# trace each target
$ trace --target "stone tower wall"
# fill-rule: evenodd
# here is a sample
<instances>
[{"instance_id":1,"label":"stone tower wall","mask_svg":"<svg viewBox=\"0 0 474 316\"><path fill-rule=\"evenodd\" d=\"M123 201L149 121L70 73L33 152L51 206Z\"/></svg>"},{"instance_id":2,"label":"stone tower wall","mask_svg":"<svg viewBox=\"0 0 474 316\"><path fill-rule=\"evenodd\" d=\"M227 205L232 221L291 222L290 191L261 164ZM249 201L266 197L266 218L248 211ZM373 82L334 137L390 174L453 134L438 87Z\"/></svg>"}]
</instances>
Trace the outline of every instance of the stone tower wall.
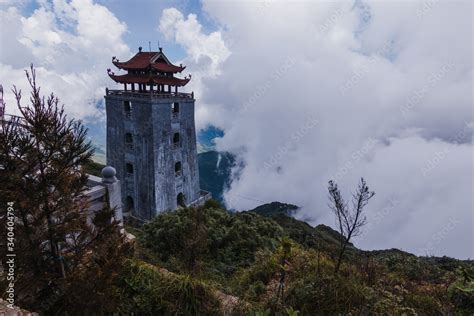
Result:
<instances>
[{"instance_id":1,"label":"stone tower wall","mask_svg":"<svg viewBox=\"0 0 474 316\"><path fill-rule=\"evenodd\" d=\"M188 205L200 197L199 181L194 114L194 99L178 97L166 98L135 98L130 96L116 95L107 95L106 100L107 122L107 164L117 167L117 176L122 182L122 200L126 210L129 203L127 197L131 197L133 201L134 211L132 215L143 220L151 219L159 212L177 207L177 195L182 192ZM171 107L172 102L178 102L180 110L178 115L173 115ZM180 134L180 145L177 149L173 144L173 136L176 132ZM131 101L131 114L127 115L124 109L124 101ZM175 163L181 161L181 176L175 177ZM127 145L126 140L126 133L132 133L133 146ZM133 174L127 173L127 163L133 164Z\"/></svg>"}]
</instances>

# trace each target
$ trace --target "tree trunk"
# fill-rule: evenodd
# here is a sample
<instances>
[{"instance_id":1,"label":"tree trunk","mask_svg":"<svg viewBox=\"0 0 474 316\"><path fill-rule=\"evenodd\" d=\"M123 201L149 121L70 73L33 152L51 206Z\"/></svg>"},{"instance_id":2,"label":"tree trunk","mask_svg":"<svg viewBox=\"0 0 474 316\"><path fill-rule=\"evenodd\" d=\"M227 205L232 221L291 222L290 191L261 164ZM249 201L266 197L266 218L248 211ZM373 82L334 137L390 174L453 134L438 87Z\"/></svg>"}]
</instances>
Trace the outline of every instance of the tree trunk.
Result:
<instances>
[{"instance_id":1,"label":"tree trunk","mask_svg":"<svg viewBox=\"0 0 474 316\"><path fill-rule=\"evenodd\" d=\"M349 241L349 239L346 239L343 244L339 253L337 262L335 268L334 274L337 275L339 271L342 260L342 258L346 248Z\"/></svg>"},{"instance_id":2,"label":"tree trunk","mask_svg":"<svg viewBox=\"0 0 474 316\"><path fill-rule=\"evenodd\" d=\"M61 274L62 278L66 277L64 264L62 258L60 254L58 245L56 241L54 239L52 229L52 222L51 217L48 213L47 219L48 227L48 232L51 250L53 255L54 260L56 261L58 266L57 267L59 273Z\"/></svg>"}]
</instances>

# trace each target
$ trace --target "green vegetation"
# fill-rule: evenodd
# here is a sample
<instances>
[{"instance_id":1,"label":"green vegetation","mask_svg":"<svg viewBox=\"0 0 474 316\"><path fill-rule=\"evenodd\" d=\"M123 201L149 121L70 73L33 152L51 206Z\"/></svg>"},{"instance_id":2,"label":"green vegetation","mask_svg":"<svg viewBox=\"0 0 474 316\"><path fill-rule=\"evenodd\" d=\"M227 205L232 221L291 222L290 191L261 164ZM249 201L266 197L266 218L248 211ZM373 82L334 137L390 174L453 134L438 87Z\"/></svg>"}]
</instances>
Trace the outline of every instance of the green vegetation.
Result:
<instances>
[{"instance_id":1,"label":"green vegetation","mask_svg":"<svg viewBox=\"0 0 474 316\"><path fill-rule=\"evenodd\" d=\"M219 307L219 302L216 297L212 288L203 281L191 277L185 274L173 274L163 269L161 270L155 266L138 260L129 260L126 264L124 269L120 277L119 284L122 289L122 301L125 303L119 308L121 313L126 314L134 313L136 315L218 315Z\"/></svg>"},{"instance_id":2,"label":"green vegetation","mask_svg":"<svg viewBox=\"0 0 474 316\"><path fill-rule=\"evenodd\" d=\"M265 218L251 212L231 213L220 208L210 207L199 209L188 208L160 214L157 218L144 226L139 238L140 244L146 251L148 258L173 272L185 271L189 273L204 275L211 279L224 282L240 268L247 267L253 263L256 251L260 249L267 249L272 251L276 249L283 234L283 229L271 219Z\"/></svg>"},{"instance_id":3,"label":"green vegetation","mask_svg":"<svg viewBox=\"0 0 474 316\"><path fill-rule=\"evenodd\" d=\"M295 212L295 206L276 202L264 205L252 211L233 213L221 208L217 202L211 202L199 209L189 208L163 213L137 231L138 235L136 256L124 278L138 278L138 283L126 281L133 289L125 287L127 294L122 301L132 307L138 299L143 314L159 313L175 313L185 315L203 314L266 315L442 315L446 314L469 315L473 313L473 262L448 258L418 257L398 250L372 251L361 251L350 244L345 254L338 275L333 274L338 260L341 237L335 230L323 225L312 227L287 215ZM143 268L151 275L144 276ZM170 274L174 281L168 284ZM170 301L169 297L180 297ZM229 300L235 304L225 304Z\"/></svg>"},{"instance_id":4,"label":"green vegetation","mask_svg":"<svg viewBox=\"0 0 474 316\"><path fill-rule=\"evenodd\" d=\"M80 122L68 117L56 97L52 94L46 97L41 95L33 65L26 74L31 89L30 98L25 101L20 90L13 90L22 119L18 124L2 120L0 128L0 206L0 232L2 236L0 244L1 270L0 287L3 297L24 308L47 315L72 315L79 311L83 314L101 314L115 311L118 303L118 289L114 285L123 265L124 259L130 252L131 248L120 231L121 227L114 217L115 211L105 202L102 209L90 214L88 207L88 199L85 193L88 178L82 166L89 164L94 151L86 136L86 129ZM10 277L5 277L6 259L14 250L15 258L10 264Z\"/></svg>"},{"instance_id":5,"label":"green vegetation","mask_svg":"<svg viewBox=\"0 0 474 316\"><path fill-rule=\"evenodd\" d=\"M451 285L449 289L449 295L450 299L454 302L461 312L468 314L474 310L474 275L473 271L468 269L464 267L460 267L457 271L457 279Z\"/></svg>"}]
</instances>

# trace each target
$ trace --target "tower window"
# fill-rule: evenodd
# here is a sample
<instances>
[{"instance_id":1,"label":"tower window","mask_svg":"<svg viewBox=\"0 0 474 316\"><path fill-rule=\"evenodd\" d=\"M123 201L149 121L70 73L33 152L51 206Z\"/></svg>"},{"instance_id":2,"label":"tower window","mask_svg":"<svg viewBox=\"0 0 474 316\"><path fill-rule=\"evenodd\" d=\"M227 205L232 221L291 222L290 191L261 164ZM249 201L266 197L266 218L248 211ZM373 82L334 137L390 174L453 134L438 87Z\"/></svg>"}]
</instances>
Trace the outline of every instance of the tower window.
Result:
<instances>
[{"instance_id":1,"label":"tower window","mask_svg":"<svg viewBox=\"0 0 474 316\"><path fill-rule=\"evenodd\" d=\"M127 196L126 201L126 212L129 212L134 210L134 201L132 197L131 196Z\"/></svg>"},{"instance_id":2,"label":"tower window","mask_svg":"<svg viewBox=\"0 0 474 316\"><path fill-rule=\"evenodd\" d=\"M125 133L125 145L127 149L133 149L133 135L130 133Z\"/></svg>"},{"instance_id":3,"label":"tower window","mask_svg":"<svg viewBox=\"0 0 474 316\"><path fill-rule=\"evenodd\" d=\"M177 177L181 176L181 162L176 162L175 165L175 176Z\"/></svg>"},{"instance_id":4,"label":"tower window","mask_svg":"<svg viewBox=\"0 0 474 316\"><path fill-rule=\"evenodd\" d=\"M133 135L130 133L126 133L125 136L125 142L128 144L133 144Z\"/></svg>"},{"instance_id":5,"label":"tower window","mask_svg":"<svg viewBox=\"0 0 474 316\"><path fill-rule=\"evenodd\" d=\"M126 163L126 173L128 174L132 174L134 173L134 169L133 164L129 163Z\"/></svg>"},{"instance_id":6,"label":"tower window","mask_svg":"<svg viewBox=\"0 0 474 316\"><path fill-rule=\"evenodd\" d=\"M132 110L132 105L130 101L124 101L123 104L124 108L124 112L126 116L131 116Z\"/></svg>"},{"instance_id":7,"label":"tower window","mask_svg":"<svg viewBox=\"0 0 474 316\"><path fill-rule=\"evenodd\" d=\"M180 134L178 133L174 133L173 138L173 147L175 148L179 148L180 146Z\"/></svg>"},{"instance_id":8,"label":"tower window","mask_svg":"<svg viewBox=\"0 0 474 316\"><path fill-rule=\"evenodd\" d=\"M179 116L179 103L175 102L173 103L172 104L172 117L174 118L178 118Z\"/></svg>"},{"instance_id":9,"label":"tower window","mask_svg":"<svg viewBox=\"0 0 474 316\"><path fill-rule=\"evenodd\" d=\"M183 193L179 193L177 196L177 205L182 207L186 207L185 197Z\"/></svg>"},{"instance_id":10,"label":"tower window","mask_svg":"<svg viewBox=\"0 0 474 316\"><path fill-rule=\"evenodd\" d=\"M175 113L179 113L179 104L178 102L174 102L173 104L172 102L172 112Z\"/></svg>"}]
</instances>

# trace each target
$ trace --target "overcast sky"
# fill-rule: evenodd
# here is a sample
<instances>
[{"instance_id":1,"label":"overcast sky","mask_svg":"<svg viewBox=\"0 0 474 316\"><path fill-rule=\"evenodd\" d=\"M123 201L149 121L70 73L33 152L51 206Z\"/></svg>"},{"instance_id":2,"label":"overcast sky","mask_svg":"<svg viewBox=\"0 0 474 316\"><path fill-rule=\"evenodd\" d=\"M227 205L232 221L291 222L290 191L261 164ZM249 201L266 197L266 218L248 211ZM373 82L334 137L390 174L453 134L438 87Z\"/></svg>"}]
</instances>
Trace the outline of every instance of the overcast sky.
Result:
<instances>
[{"instance_id":1,"label":"overcast sky","mask_svg":"<svg viewBox=\"0 0 474 316\"><path fill-rule=\"evenodd\" d=\"M334 179L348 198L359 178L364 177L376 195L367 208L369 224L355 245L367 249L397 248L422 255L446 255L462 258L474 258L473 175L473 96L472 91L473 53L472 2L435 0L415 1L302 1L292 4L268 0L260 2L242 1L136 1L133 7L125 0L21 1L0 0L0 81L8 91L13 84L25 87L23 71L32 61L38 68L39 80L45 92L55 91L66 105L68 112L89 122L104 122L103 97L105 87L115 87L106 74L113 55L124 61L134 54L140 45L147 49L149 40L155 51L159 41L170 59L186 65L193 78L187 89L195 91L198 129L213 124L225 130L225 136L217 141L217 149L235 152L245 167L236 171L232 186L226 196L227 202L236 209L249 209L265 201L280 201L300 205L302 209L299 216L313 224L323 223L334 226L334 220L327 205L327 180ZM8 112L14 111L11 93L7 93Z\"/></svg>"}]
</instances>

